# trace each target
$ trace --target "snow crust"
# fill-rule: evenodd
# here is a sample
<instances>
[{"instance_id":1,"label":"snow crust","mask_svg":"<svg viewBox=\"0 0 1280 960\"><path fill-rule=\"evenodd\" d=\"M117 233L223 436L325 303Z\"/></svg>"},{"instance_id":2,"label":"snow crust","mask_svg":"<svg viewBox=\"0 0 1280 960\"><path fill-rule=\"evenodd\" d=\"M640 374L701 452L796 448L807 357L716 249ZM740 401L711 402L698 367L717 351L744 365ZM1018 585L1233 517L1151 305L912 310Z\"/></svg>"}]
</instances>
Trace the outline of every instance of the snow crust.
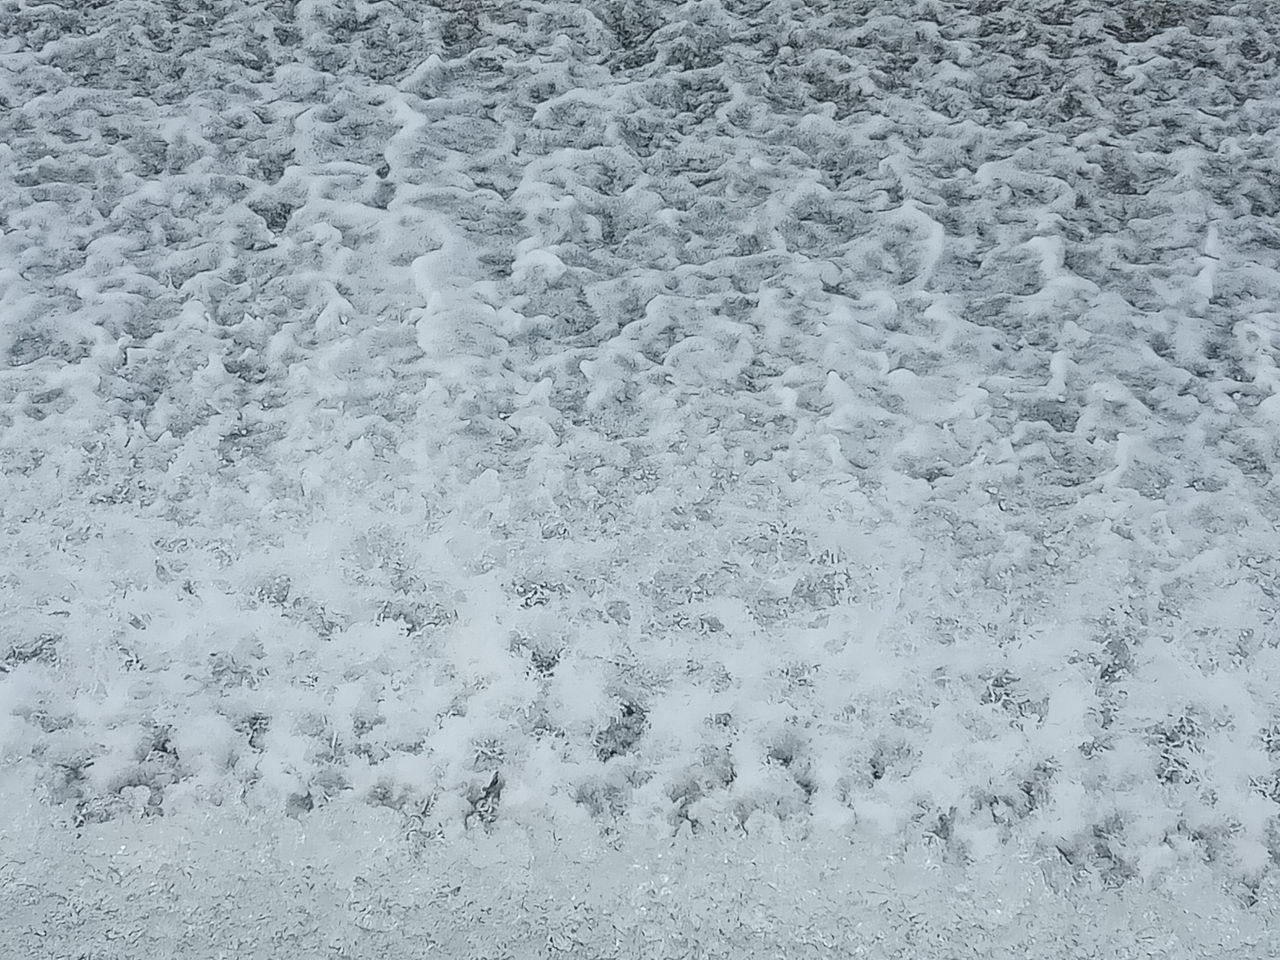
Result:
<instances>
[{"instance_id":1,"label":"snow crust","mask_svg":"<svg viewBox=\"0 0 1280 960\"><path fill-rule=\"evenodd\" d=\"M1215 935L1269 916L1280 837L1280 635L1277 631L1280 290L1279 24L1267 4L1032 2L385 2L2 3L0 25L0 754L8 805L41 804L31 903L42 904L76 873L57 845L120 836L164 850L221 829L239 857L325 817L374 818L395 864L543 843L567 890L623 899L628 885L601 878L583 844L647 860L667 843L691 873L758 841L773 870L841 863L840 845L921 875L1039 877L1038 924L1103 888L1174 917L1187 883L1226 896ZM245 879L206 846L209 873L174 902L275 891L284 866ZM772 896L741 875L722 888L763 904ZM514 859L495 870L528 885L540 869ZM122 905L105 872L81 880ZM708 865L697 896L720 896ZM359 850L360 832L327 841Z\"/></svg>"}]
</instances>

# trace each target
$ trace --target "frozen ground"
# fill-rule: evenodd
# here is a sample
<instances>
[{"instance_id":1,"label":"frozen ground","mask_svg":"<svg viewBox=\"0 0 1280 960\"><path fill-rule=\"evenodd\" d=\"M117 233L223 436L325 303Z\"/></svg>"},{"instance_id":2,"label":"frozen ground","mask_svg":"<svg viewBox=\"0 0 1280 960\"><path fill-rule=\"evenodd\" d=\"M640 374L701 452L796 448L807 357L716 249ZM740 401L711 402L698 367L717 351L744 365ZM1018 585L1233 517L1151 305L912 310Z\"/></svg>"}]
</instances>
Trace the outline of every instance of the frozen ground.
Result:
<instances>
[{"instance_id":1,"label":"frozen ground","mask_svg":"<svg viewBox=\"0 0 1280 960\"><path fill-rule=\"evenodd\" d=\"M67 2L0 1L0 842L11 956L249 955L233 939L266 936L254 917L305 916L273 955L407 955L448 926L447 956L604 954L886 956L1273 956L1280 803L1280 370L1280 16L1257 2L696 2ZM675 907L659 909L628 878L634 868L658 891L672 875Z\"/></svg>"}]
</instances>

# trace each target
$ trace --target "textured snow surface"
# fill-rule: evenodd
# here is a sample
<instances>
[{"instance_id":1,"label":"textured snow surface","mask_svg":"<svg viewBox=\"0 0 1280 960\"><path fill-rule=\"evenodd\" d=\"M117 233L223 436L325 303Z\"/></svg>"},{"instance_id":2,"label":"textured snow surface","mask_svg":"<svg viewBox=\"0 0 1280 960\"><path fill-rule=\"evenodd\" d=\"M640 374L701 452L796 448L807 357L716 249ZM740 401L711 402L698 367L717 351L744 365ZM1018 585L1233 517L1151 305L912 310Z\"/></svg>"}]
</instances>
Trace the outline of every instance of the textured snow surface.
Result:
<instances>
[{"instance_id":1,"label":"textured snow surface","mask_svg":"<svg viewBox=\"0 0 1280 960\"><path fill-rule=\"evenodd\" d=\"M291 837L319 817L374 817L406 862L437 863L525 835L562 837L565 884L593 876L581 844L679 845L683 863L711 863L779 831L810 864L849 848L980 877L1025 868L1059 899L1103 886L1140 898L1193 881L1228 897L1243 929L1273 909L1280 824L1280 369L1280 16L1258 2L633 2L0 2L0 775L62 825L32 830L52 843L91 844L118 831L163 848L214 817ZM55 856L30 876L41 897L76 872ZM207 897L230 859L182 896Z\"/></svg>"},{"instance_id":2,"label":"textured snow surface","mask_svg":"<svg viewBox=\"0 0 1280 960\"><path fill-rule=\"evenodd\" d=\"M1275 935L1263 911L1242 912L1221 893L1185 884L1157 893L1133 883L1104 895L1094 888L1053 889L1031 865L1013 863L979 877L921 855L884 861L859 843L785 839L766 830L738 839L712 833L672 840L631 832L614 843L499 825L460 844L433 844L429 857L413 857L399 844L392 812L348 809L338 800L315 811L306 823L255 821L225 809L142 821L115 820L54 852L22 839L10 849L24 861L6 877L6 931L25 935L0 946L0 956L89 958L262 957L298 960L321 958L601 958L737 960L760 957L855 960L1004 960L1184 958L1267 960L1275 956ZM33 828L20 814L9 822Z\"/></svg>"}]
</instances>

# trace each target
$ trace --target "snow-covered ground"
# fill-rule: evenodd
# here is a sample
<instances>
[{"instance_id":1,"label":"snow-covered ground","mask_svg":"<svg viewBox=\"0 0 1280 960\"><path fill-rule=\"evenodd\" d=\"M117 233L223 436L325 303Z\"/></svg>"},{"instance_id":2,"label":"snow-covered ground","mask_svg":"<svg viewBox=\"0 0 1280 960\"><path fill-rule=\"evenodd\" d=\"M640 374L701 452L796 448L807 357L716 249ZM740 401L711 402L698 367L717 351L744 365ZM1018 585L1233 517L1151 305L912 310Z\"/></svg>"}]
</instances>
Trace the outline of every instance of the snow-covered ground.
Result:
<instances>
[{"instance_id":1,"label":"snow-covered ground","mask_svg":"<svg viewBox=\"0 0 1280 960\"><path fill-rule=\"evenodd\" d=\"M0 2L0 884L11 888L2 956L254 955L233 939L273 936L268 917L306 916L270 955L409 955L434 936L446 956L606 955L1021 956L1274 956L1280 831L1280 78L1280 18L1265 0L860 0L224 2Z\"/></svg>"}]
</instances>

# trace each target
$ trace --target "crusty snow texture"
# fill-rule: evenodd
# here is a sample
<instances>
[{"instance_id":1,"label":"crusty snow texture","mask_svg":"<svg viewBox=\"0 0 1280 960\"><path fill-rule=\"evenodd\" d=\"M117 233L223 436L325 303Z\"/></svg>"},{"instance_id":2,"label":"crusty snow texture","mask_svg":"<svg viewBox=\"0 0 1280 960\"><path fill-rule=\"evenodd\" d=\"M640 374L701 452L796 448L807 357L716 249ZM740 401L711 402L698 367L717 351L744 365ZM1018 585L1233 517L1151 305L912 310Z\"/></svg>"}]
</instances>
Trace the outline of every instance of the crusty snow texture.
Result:
<instances>
[{"instance_id":1,"label":"crusty snow texture","mask_svg":"<svg viewBox=\"0 0 1280 960\"><path fill-rule=\"evenodd\" d=\"M982 870L1029 861L1057 881L1136 885L1199 871L1261 910L1280 856L1280 484L1280 80L1280 22L1271 3L899 0L586 0L40 3L0 0L0 774L21 781L71 829L196 815L217 805L302 824L337 804L377 807L411 850L526 825L568 836L835 835Z\"/></svg>"}]
</instances>

